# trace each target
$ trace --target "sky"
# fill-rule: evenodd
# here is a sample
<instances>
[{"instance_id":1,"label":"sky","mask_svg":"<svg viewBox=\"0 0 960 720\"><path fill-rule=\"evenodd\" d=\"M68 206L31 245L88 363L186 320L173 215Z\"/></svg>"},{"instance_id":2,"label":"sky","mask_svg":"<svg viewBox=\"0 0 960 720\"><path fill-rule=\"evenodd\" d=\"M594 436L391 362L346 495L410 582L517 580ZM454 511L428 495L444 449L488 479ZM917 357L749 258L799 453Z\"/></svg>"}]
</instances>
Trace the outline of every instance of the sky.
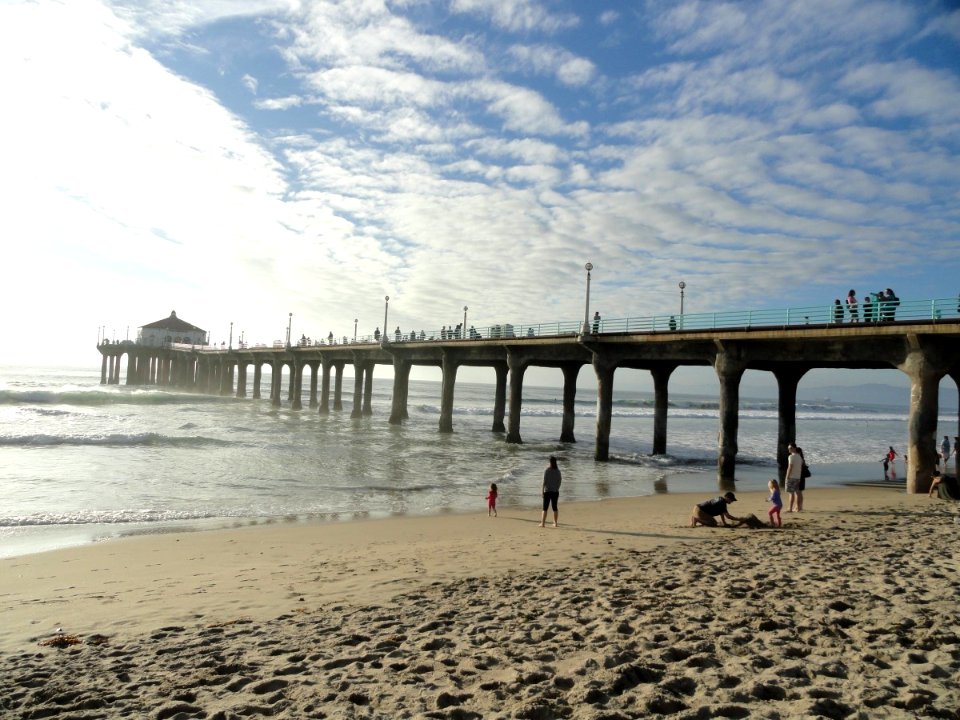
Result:
<instances>
[{"instance_id":1,"label":"sky","mask_svg":"<svg viewBox=\"0 0 960 720\"><path fill-rule=\"evenodd\" d=\"M955 296L960 288L960 11L954 1L823 0L722 2L621 0L143 0L5 0L0 5L0 118L0 225L7 277L0 286L5 322L4 364L98 364L97 337L135 338L138 327L171 314L210 331L213 342L240 339L270 343L285 336L350 336L382 326L387 295L390 328L434 330L461 321L468 306L468 324L529 323L583 318L587 262L592 262L590 308L611 319L677 312L682 279L686 313L805 306L890 286L905 300Z\"/></svg>"}]
</instances>

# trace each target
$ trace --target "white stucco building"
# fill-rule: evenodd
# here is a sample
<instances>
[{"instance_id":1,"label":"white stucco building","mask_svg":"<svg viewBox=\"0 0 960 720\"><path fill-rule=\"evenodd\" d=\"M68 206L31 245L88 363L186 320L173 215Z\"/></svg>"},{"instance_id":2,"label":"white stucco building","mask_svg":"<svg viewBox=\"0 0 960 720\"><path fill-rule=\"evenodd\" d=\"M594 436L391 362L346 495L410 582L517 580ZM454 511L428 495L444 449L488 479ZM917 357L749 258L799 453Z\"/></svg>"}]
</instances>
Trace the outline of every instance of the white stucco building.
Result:
<instances>
[{"instance_id":1,"label":"white stucco building","mask_svg":"<svg viewBox=\"0 0 960 720\"><path fill-rule=\"evenodd\" d=\"M171 343L205 344L207 339L206 331L178 318L175 311L172 311L169 317L140 327L137 342L138 344L150 346L161 346Z\"/></svg>"}]
</instances>

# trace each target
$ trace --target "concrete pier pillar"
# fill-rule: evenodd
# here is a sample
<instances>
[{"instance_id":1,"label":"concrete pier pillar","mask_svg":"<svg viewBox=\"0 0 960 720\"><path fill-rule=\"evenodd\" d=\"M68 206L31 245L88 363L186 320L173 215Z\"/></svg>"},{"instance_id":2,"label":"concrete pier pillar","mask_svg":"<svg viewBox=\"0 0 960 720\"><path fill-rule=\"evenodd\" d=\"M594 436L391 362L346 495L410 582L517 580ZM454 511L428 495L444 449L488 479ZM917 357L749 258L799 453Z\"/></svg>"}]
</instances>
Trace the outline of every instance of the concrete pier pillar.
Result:
<instances>
[{"instance_id":1,"label":"concrete pier pillar","mask_svg":"<svg viewBox=\"0 0 960 720\"><path fill-rule=\"evenodd\" d=\"M237 398L245 398L247 394L246 386L247 384L247 361L242 359L238 359L237 364L237 372L236 395Z\"/></svg>"},{"instance_id":2,"label":"concrete pier pillar","mask_svg":"<svg viewBox=\"0 0 960 720\"><path fill-rule=\"evenodd\" d=\"M937 442L938 398L940 380L946 373L945 367L932 352L925 351L916 338L912 338L911 347L904 361L897 366L911 378L911 391L908 424L906 490L908 494L928 492L933 472L938 466Z\"/></svg>"},{"instance_id":3,"label":"concrete pier pillar","mask_svg":"<svg viewBox=\"0 0 960 720\"><path fill-rule=\"evenodd\" d=\"M317 393L318 385L318 370L320 363L317 361L312 361L308 363L311 371L311 378L309 400L309 409L317 408L318 404L318 397Z\"/></svg>"},{"instance_id":4,"label":"concrete pier pillar","mask_svg":"<svg viewBox=\"0 0 960 720\"><path fill-rule=\"evenodd\" d=\"M720 418L720 425L718 437L718 482L721 489L732 488L735 479L736 456L738 452L739 387L742 376L746 368L745 362L740 358L735 348L723 347L716 354L714 365L720 384L719 412Z\"/></svg>"},{"instance_id":5,"label":"concrete pier pillar","mask_svg":"<svg viewBox=\"0 0 960 720\"><path fill-rule=\"evenodd\" d=\"M333 363L330 360L324 359L321 364L322 373L320 399L317 412L321 415L329 415L330 383L330 371Z\"/></svg>"},{"instance_id":6,"label":"concrete pier pillar","mask_svg":"<svg viewBox=\"0 0 960 720\"><path fill-rule=\"evenodd\" d=\"M282 377L282 362L274 362L271 366L271 392L270 399L272 407L277 408L281 407Z\"/></svg>"},{"instance_id":7,"label":"concrete pier pillar","mask_svg":"<svg viewBox=\"0 0 960 720\"><path fill-rule=\"evenodd\" d=\"M505 433L506 429L504 424L504 420L506 407L506 392L508 371L509 369L506 362L498 362L493 365L496 374L495 397L493 413L492 433Z\"/></svg>"},{"instance_id":8,"label":"concrete pier pillar","mask_svg":"<svg viewBox=\"0 0 960 720\"><path fill-rule=\"evenodd\" d=\"M449 352L443 351L441 365L442 371L442 385L439 429L440 433L453 433L453 427L452 419L456 378L458 367L458 363Z\"/></svg>"},{"instance_id":9,"label":"concrete pier pillar","mask_svg":"<svg viewBox=\"0 0 960 720\"><path fill-rule=\"evenodd\" d=\"M362 411L364 416L368 416L372 415L372 386L373 372L375 364L373 363L368 363L365 368L364 391L364 398Z\"/></svg>"},{"instance_id":10,"label":"concrete pier pillar","mask_svg":"<svg viewBox=\"0 0 960 720\"><path fill-rule=\"evenodd\" d=\"M654 386L654 429L652 449L652 455L663 455L667 453L667 432L669 397L669 378L678 365L672 364L666 364L651 368L651 374Z\"/></svg>"},{"instance_id":11,"label":"concrete pier pillar","mask_svg":"<svg viewBox=\"0 0 960 720\"><path fill-rule=\"evenodd\" d=\"M957 426L952 434L953 438L960 437L960 369L948 373L955 383L957 391L958 401L958 411ZM954 469L954 476L960 478L960 450L958 450L958 455L953 455Z\"/></svg>"},{"instance_id":12,"label":"concrete pier pillar","mask_svg":"<svg viewBox=\"0 0 960 720\"><path fill-rule=\"evenodd\" d=\"M609 461L609 441L612 418L612 400L616 363L595 352L593 356L593 365L597 380L597 407L595 461Z\"/></svg>"},{"instance_id":13,"label":"concrete pier pillar","mask_svg":"<svg viewBox=\"0 0 960 720\"><path fill-rule=\"evenodd\" d=\"M789 454L787 449L789 444L797 442L796 421L796 400L799 381L809 368L805 366L796 367L795 366L777 368L773 372L778 384L778 435L777 448L778 480L782 482L785 476Z\"/></svg>"},{"instance_id":14,"label":"concrete pier pillar","mask_svg":"<svg viewBox=\"0 0 960 720\"><path fill-rule=\"evenodd\" d=\"M254 360L254 372L252 392L252 399L261 399L262 363L258 360Z\"/></svg>"},{"instance_id":15,"label":"concrete pier pillar","mask_svg":"<svg viewBox=\"0 0 960 720\"><path fill-rule=\"evenodd\" d=\"M109 355L108 358L109 369L108 372L108 384L113 384L114 380L114 355Z\"/></svg>"},{"instance_id":16,"label":"concrete pier pillar","mask_svg":"<svg viewBox=\"0 0 960 720\"><path fill-rule=\"evenodd\" d=\"M345 361L339 361L334 363L336 371L334 388L333 411L343 411L342 400L343 372Z\"/></svg>"},{"instance_id":17,"label":"concrete pier pillar","mask_svg":"<svg viewBox=\"0 0 960 720\"><path fill-rule=\"evenodd\" d=\"M391 413L388 422L393 425L398 425L408 417L406 408L407 390L412 363L407 359L394 355L393 360L394 375L391 408Z\"/></svg>"},{"instance_id":18,"label":"concrete pier pillar","mask_svg":"<svg viewBox=\"0 0 960 720\"><path fill-rule=\"evenodd\" d=\"M288 401L292 404L295 396L296 374L294 367L294 363L292 361L287 364L289 368L288 385L288 389L287 393ZM281 368L282 370L283 364L282 363Z\"/></svg>"},{"instance_id":19,"label":"concrete pier pillar","mask_svg":"<svg viewBox=\"0 0 960 720\"><path fill-rule=\"evenodd\" d=\"M108 358L106 354L102 355L101 371L101 375L100 384L107 384L107 378Z\"/></svg>"},{"instance_id":20,"label":"concrete pier pillar","mask_svg":"<svg viewBox=\"0 0 960 720\"><path fill-rule=\"evenodd\" d=\"M351 413L351 418L358 418L362 417L363 386L364 374L364 364L359 360L354 360L354 382L353 405Z\"/></svg>"},{"instance_id":21,"label":"concrete pier pillar","mask_svg":"<svg viewBox=\"0 0 960 720\"><path fill-rule=\"evenodd\" d=\"M293 410L302 410L302 384L304 363L298 359L293 361L292 373L294 380L292 384L293 388L291 406Z\"/></svg>"},{"instance_id":22,"label":"concrete pier pillar","mask_svg":"<svg viewBox=\"0 0 960 720\"><path fill-rule=\"evenodd\" d=\"M135 384L136 369L137 365L135 356L128 351L126 354L127 358L126 386L131 386Z\"/></svg>"},{"instance_id":23,"label":"concrete pier pillar","mask_svg":"<svg viewBox=\"0 0 960 720\"><path fill-rule=\"evenodd\" d=\"M508 349L507 354L507 362L509 369L509 384L510 388L509 399L509 413L507 435L505 439L507 443L521 444L520 426L522 402L523 375L526 369L526 362Z\"/></svg>"},{"instance_id":24,"label":"concrete pier pillar","mask_svg":"<svg viewBox=\"0 0 960 720\"><path fill-rule=\"evenodd\" d=\"M228 361L224 358L220 358L218 364L218 395L225 396L232 394L232 386L230 374L230 366Z\"/></svg>"},{"instance_id":25,"label":"concrete pier pillar","mask_svg":"<svg viewBox=\"0 0 960 720\"><path fill-rule=\"evenodd\" d=\"M578 362L562 366L564 380L563 393L563 414L560 438L560 442L576 442L574 433L576 388L577 379L581 366Z\"/></svg>"}]
</instances>

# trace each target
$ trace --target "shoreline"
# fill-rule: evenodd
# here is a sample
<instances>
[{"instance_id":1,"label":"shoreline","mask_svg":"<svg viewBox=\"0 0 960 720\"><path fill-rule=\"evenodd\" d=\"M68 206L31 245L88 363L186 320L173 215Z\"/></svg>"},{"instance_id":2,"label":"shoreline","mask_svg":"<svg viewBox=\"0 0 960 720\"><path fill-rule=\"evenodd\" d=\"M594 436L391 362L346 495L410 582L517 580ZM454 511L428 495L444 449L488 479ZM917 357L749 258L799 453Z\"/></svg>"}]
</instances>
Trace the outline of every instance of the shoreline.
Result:
<instances>
[{"instance_id":1,"label":"shoreline","mask_svg":"<svg viewBox=\"0 0 960 720\"><path fill-rule=\"evenodd\" d=\"M848 716L856 707L871 707L871 717L898 717L910 709L938 717L960 701L952 679L960 669L960 611L947 602L960 580L956 562L930 563L930 548L951 547L960 531L956 506L890 489L856 487L808 490L803 514L784 514L784 529L688 528L689 509L705 494L676 494L560 504L560 528L538 528L539 509L505 510L495 519L479 513L308 525L258 526L184 534L141 536L0 561L0 707L67 717L83 708L172 717L310 716L567 717L674 715L701 707L726 717ZM739 491L733 514L766 517L765 493ZM62 650L40 644L63 635L79 642Z\"/></svg>"},{"instance_id":2,"label":"shoreline","mask_svg":"<svg viewBox=\"0 0 960 720\"><path fill-rule=\"evenodd\" d=\"M474 509L445 509L410 512L399 515L367 513L363 511L281 516L234 516L162 520L146 523L84 523L57 525L19 525L0 528L0 560L91 545L140 536L203 532L260 526L338 523L364 521L369 519L412 518L472 514ZM719 492L714 469L706 471L667 466L660 479L653 482L649 493L633 495L617 495L576 500L585 503L617 499L633 499L669 495ZM824 463L816 467L814 489L838 488L848 485L883 482L866 479L874 463ZM774 465L741 464L738 468L738 479L734 489L738 492L760 491L768 479L777 475ZM500 498L505 507L516 510L533 507L537 497L533 492L527 495ZM482 494L478 488L476 508L485 507Z\"/></svg>"}]
</instances>

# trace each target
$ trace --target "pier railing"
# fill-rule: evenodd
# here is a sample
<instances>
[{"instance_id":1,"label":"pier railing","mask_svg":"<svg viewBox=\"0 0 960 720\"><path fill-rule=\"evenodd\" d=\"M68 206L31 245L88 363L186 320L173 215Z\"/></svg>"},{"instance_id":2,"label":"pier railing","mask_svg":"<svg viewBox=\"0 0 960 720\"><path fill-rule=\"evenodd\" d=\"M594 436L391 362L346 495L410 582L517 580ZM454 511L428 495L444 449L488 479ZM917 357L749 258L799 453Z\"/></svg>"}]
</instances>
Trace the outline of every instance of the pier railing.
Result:
<instances>
[{"instance_id":1,"label":"pier railing","mask_svg":"<svg viewBox=\"0 0 960 720\"><path fill-rule=\"evenodd\" d=\"M899 300L896 304L885 301L858 304L855 320L844 303L839 311L834 303L812 305L782 309L741 310L701 313L672 314L604 319L595 324L592 317L587 329L588 334L699 331L725 329L786 328L806 325L825 326L851 326L892 322L927 322L956 321L960 316L960 297L920 300ZM578 335L585 330L583 320L563 320L559 321L526 323L501 323L464 329L408 330L399 334L386 333L377 338L371 335L332 338L293 342L291 347L364 344L379 342L408 342L561 337ZM277 341L270 343L247 343L235 345L233 349L262 349L285 346ZM197 346L179 345L175 347L211 350L227 349L221 345Z\"/></svg>"}]
</instances>

